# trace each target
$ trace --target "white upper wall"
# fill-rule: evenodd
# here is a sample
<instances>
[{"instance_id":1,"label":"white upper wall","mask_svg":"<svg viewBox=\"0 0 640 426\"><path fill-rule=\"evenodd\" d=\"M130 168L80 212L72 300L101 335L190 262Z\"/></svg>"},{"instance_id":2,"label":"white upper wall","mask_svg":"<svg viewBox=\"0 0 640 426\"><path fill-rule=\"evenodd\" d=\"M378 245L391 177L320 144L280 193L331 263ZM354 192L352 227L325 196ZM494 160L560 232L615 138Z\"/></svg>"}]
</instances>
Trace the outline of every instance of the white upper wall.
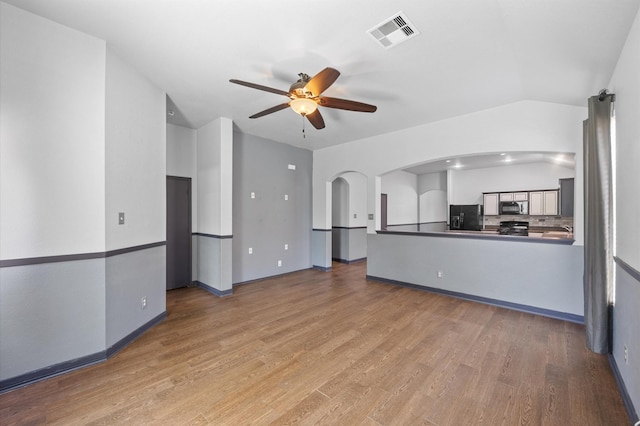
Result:
<instances>
[{"instance_id":1,"label":"white upper wall","mask_svg":"<svg viewBox=\"0 0 640 426\"><path fill-rule=\"evenodd\" d=\"M348 220L350 207L349 198L349 185L347 181L341 177L335 179L332 183L332 227L348 227Z\"/></svg>"},{"instance_id":2,"label":"white upper wall","mask_svg":"<svg viewBox=\"0 0 640 426\"><path fill-rule=\"evenodd\" d=\"M610 91L616 94L615 108L616 120L616 147L617 151L616 160L617 164L616 189L617 206L616 217L617 226L616 239L617 243L616 255L636 270L640 270L640 222L638 218L640 210L640 33L640 11L637 15L617 65L609 87Z\"/></svg>"},{"instance_id":3,"label":"white upper wall","mask_svg":"<svg viewBox=\"0 0 640 426\"><path fill-rule=\"evenodd\" d=\"M167 123L166 126L167 151L167 176L188 177L192 179L192 232L198 232L197 225L197 161L196 157L197 143L197 134L196 130Z\"/></svg>"},{"instance_id":4,"label":"white upper wall","mask_svg":"<svg viewBox=\"0 0 640 426\"><path fill-rule=\"evenodd\" d=\"M367 177L361 174L354 172L347 172L340 175L346 185L346 200L348 204L348 210L339 218L339 222L332 221L332 226L343 226L352 228L357 227L366 227L367 223ZM334 214L337 212L334 209Z\"/></svg>"},{"instance_id":5,"label":"white upper wall","mask_svg":"<svg viewBox=\"0 0 640 426\"><path fill-rule=\"evenodd\" d=\"M196 148L197 134L196 130L166 123L167 153L167 175L172 176L187 177L194 178L196 171Z\"/></svg>"},{"instance_id":6,"label":"white upper wall","mask_svg":"<svg viewBox=\"0 0 640 426\"><path fill-rule=\"evenodd\" d=\"M419 205L419 223L440 222L448 220L447 187L447 172L441 172L437 173L430 173L417 176L418 183Z\"/></svg>"},{"instance_id":7,"label":"white upper wall","mask_svg":"<svg viewBox=\"0 0 640 426\"><path fill-rule=\"evenodd\" d=\"M110 250L166 241L166 94L109 50L107 50L106 75L106 249ZM118 212L125 212L125 225L118 225Z\"/></svg>"},{"instance_id":8,"label":"white upper wall","mask_svg":"<svg viewBox=\"0 0 640 426\"><path fill-rule=\"evenodd\" d=\"M232 209L233 153L233 125L231 120L226 118L218 118L197 130L197 166L198 232L220 236L232 235Z\"/></svg>"},{"instance_id":9,"label":"white upper wall","mask_svg":"<svg viewBox=\"0 0 640 426\"><path fill-rule=\"evenodd\" d=\"M447 172L439 172L437 173L430 173L426 174L418 175L418 193L422 195L427 192L436 190L439 191L447 191Z\"/></svg>"},{"instance_id":10,"label":"white upper wall","mask_svg":"<svg viewBox=\"0 0 640 426\"><path fill-rule=\"evenodd\" d=\"M545 151L558 152L576 152L576 164L582 163L582 123L587 114L587 108L532 101L523 101L496 108L386 134L314 151L313 190L314 203L313 210L313 228L318 229L330 229L330 216L326 210L328 182L345 170L358 171L368 176L368 213L375 213L379 208L376 198L376 177L389 172L433 160L480 153ZM582 193L581 167L576 166L576 193ZM375 221L368 221L369 233L375 229Z\"/></svg>"},{"instance_id":11,"label":"white upper wall","mask_svg":"<svg viewBox=\"0 0 640 426\"><path fill-rule=\"evenodd\" d=\"M449 193L450 197L449 204L483 204L482 192L503 192L524 190L559 189L559 178L573 178L575 174L574 169L547 163L531 163L525 164L468 170L450 170L451 187Z\"/></svg>"},{"instance_id":12,"label":"white upper wall","mask_svg":"<svg viewBox=\"0 0 640 426\"><path fill-rule=\"evenodd\" d=\"M0 2L0 259L11 259L105 251L105 74L106 42Z\"/></svg>"},{"instance_id":13,"label":"white upper wall","mask_svg":"<svg viewBox=\"0 0 640 426\"><path fill-rule=\"evenodd\" d=\"M418 180L415 174L402 171L395 171L382 176L381 183L381 192L387 194L387 225L412 224L418 223Z\"/></svg>"}]
</instances>

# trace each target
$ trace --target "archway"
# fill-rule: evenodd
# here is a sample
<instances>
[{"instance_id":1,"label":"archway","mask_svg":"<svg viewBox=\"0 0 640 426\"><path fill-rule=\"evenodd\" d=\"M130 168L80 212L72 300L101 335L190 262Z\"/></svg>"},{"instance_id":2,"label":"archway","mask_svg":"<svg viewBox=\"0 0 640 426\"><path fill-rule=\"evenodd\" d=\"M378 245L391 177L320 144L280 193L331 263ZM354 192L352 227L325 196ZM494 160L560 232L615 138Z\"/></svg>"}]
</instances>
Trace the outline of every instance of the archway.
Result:
<instances>
[{"instance_id":1,"label":"archway","mask_svg":"<svg viewBox=\"0 0 640 426\"><path fill-rule=\"evenodd\" d=\"M347 263L363 260L367 257L366 244L367 220L366 210L367 206L367 177L357 172L343 172L332 181L332 231L331 254L332 260Z\"/></svg>"}]
</instances>

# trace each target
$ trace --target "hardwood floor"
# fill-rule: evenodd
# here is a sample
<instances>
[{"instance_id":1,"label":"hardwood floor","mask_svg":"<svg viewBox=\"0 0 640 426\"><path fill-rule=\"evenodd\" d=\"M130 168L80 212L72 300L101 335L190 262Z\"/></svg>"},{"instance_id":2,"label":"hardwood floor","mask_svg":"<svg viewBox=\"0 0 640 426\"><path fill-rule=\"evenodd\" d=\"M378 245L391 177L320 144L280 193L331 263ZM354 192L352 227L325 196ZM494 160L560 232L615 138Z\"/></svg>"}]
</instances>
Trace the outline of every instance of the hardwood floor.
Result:
<instances>
[{"instance_id":1,"label":"hardwood floor","mask_svg":"<svg viewBox=\"0 0 640 426\"><path fill-rule=\"evenodd\" d=\"M391 285L365 280L366 264L333 264L333 272L303 271L236 287L232 297L220 299L198 288L172 290L167 295L168 318L106 362L0 395L0 423L6 426L16 424L77 424L242 425L246 424L437 425L630 425L606 357L592 353L585 348L584 328L580 325Z\"/></svg>"}]
</instances>

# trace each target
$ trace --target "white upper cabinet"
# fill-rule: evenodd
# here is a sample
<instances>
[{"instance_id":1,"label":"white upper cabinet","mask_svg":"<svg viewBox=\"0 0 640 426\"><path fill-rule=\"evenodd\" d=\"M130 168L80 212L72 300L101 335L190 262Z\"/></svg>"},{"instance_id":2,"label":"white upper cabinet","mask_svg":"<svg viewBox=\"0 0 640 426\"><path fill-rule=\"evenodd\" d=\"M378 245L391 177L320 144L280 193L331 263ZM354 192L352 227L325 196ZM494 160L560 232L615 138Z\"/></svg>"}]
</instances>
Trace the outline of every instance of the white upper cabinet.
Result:
<instances>
[{"instance_id":1,"label":"white upper cabinet","mask_svg":"<svg viewBox=\"0 0 640 426\"><path fill-rule=\"evenodd\" d=\"M529 215L558 215L558 190L551 190L549 191L537 191L529 193Z\"/></svg>"},{"instance_id":2,"label":"white upper cabinet","mask_svg":"<svg viewBox=\"0 0 640 426\"><path fill-rule=\"evenodd\" d=\"M499 201L498 193L484 193L484 215L499 215L498 204L498 199Z\"/></svg>"},{"instance_id":3,"label":"white upper cabinet","mask_svg":"<svg viewBox=\"0 0 640 426\"><path fill-rule=\"evenodd\" d=\"M499 201L527 201L528 199L528 192L506 192L502 193L499 193Z\"/></svg>"},{"instance_id":4,"label":"white upper cabinet","mask_svg":"<svg viewBox=\"0 0 640 426\"><path fill-rule=\"evenodd\" d=\"M528 192L519 192L513 194L514 201L527 201L528 199Z\"/></svg>"},{"instance_id":5,"label":"white upper cabinet","mask_svg":"<svg viewBox=\"0 0 640 426\"><path fill-rule=\"evenodd\" d=\"M544 215L558 215L558 191L544 191Z\"/></svg>"}]
</instances>

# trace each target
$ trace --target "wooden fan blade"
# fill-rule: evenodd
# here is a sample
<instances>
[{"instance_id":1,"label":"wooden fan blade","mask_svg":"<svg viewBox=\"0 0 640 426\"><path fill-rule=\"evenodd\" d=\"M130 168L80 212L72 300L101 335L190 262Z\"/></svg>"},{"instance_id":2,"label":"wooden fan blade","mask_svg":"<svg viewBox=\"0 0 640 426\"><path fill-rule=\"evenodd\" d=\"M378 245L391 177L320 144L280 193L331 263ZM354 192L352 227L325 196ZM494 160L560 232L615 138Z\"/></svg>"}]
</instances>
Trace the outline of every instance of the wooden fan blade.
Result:
<instances>
[{"instance_id":1,"label":"wooden fan blade","mask_svg":"<svg viewBox=\"0 0 640 426\"><path fill-rule=\"evenodd\" d=\"M348 100L336 98L326 97L320 97L318 101L319 105L326 107L360 112L367 112L372 113L376 111L377 107L373 105L368 104L355 101Z\"/></svg>"},{"instance_id":2,"label":"wooden fan blade","mask_svg":"<svg viewBox=\"0 0 640 426\"><path fill-rule=\"evenodd\" d=\"M314 76L305 86L305 90L312 92L314 96L318 96L334 83L341 73L338 70L328 67L323 70Z\"/></svg>"},{"instance_id":3,"label":"wooden fan blade","mask_svg":"<svg viewBox=\"0 0 640 426\"><path fill-rule=\"evenodd\" d=\"M289 107L289 103L285 103L283 104L277 105L255 114L249 117L249 118L253 119L257 118L285 109Z\"/></svg>"},{"instance_id":4,"label":"wooden fan blade","mask_svg":"<svg viewBox=\"0 0 640 426\"><path fill-rule=\"evenodd\" d=\"M229 81L233 83L260 90L282 95L289 97L289 92L274 88L253 83L234 79L230 79Z\"/></svg>"},{"instance_id":5,"label":"wooden fan blade","mask_svg":"<svg viewBox=\"0 0 640 426\"><path fill-rule=\"evenodd\" d=\"M325 128L325 124L322 116L319 110L317 108L313 113L309 114L306 115L306 117L313 126L317 129L321 129Z\"/></svg>"}]
</instances>

